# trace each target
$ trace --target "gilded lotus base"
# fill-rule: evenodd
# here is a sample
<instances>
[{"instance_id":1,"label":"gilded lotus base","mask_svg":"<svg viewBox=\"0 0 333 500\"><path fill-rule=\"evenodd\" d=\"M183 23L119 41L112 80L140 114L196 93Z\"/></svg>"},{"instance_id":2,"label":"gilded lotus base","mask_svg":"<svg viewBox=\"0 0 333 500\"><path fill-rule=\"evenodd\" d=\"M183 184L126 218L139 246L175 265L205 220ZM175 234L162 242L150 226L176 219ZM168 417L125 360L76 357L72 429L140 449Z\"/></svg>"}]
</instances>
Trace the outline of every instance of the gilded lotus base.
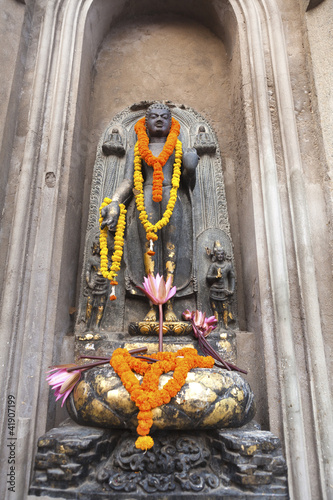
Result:
<instances>
[{"instance_id":1,"label":"gilded lotus base","mask_svg":"<svg viewBox=\"0 0 333 500\"><path fill-rule=\"evenodd\" d=\"M159 335L159 322L145 321L140 322L130 322L128 329L130 335ZM191 323L187 322L182 322L179 321L175 322L163 322L163 336L179 336L190 335L192 332L192 327Z\"/></svg>"},{"instance_id":2,"label":"gilded lotus base","mask_svg":"<svg viewBox=\"0 0 333 500\"><path fill-rule=\"evenodd\" d=\"M152 430L159 429L176 429L181 430L198 428L203 429L240 427L246 424L254 417L255 411L254 396L247 382L236 372L227 372L226 370L197 368L189 372L185 384L176 396L171 399L170 403L157 408L152 411L154 424ZM99 427L136 429L138 409L120 380L111 367L102 367L97 369L88 370L68 400L68 410L72 418L80 424ZM173 374L169 373L160 377L160 389L171 378Z\"/></svg>"}]
</instances>

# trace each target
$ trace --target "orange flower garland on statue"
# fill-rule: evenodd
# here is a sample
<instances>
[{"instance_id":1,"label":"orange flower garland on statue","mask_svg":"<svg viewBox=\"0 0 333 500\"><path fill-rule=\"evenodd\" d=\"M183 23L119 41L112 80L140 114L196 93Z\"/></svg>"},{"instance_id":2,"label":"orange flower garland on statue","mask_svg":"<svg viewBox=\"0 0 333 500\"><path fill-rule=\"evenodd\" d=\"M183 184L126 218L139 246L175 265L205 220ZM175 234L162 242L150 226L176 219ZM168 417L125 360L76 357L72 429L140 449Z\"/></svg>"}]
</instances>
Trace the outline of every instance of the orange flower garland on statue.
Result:
<instances>
[{"instance_id":1,"label":"orange flower garland on statue","mask_svg":"<svg viewBox=\"0 0 333 500\"><path fill-rule=\"evenodd\" d=\"M140 213L139 218L145 229L147 239L155 241L158 239L156 232L167 225L173 212L174 207L177 200L177 193L180 183L182 152L182 145L181 141L177 140L175 148L175 160L173 168L173 173L171 181L172 187L170 193L170 197L165 211L161 219L154 224L151 223L148 219L148 215L145 208L143 185L143 178L141 168L141 159L138 141L136 144L134 150L135 155L134 158L134 186L137 193L136 196L136 202L137 208Z\"/></svg>"},{"instance_id":2,"label":"orange flower garland on statue","mask_svg":"<svg viewBox=\"0 0 333 500\"><path fill-rule=\"evenodd\" d=\"M144 117L135 124L134 129L138 138L138 146L141 158L150 166L154 168L153 177L153 201L158 202L162 201L162 185L164 177L162 168L165 164L173 152L175 148L180 130L180 124L176 119L172 118L171 121L171 127L162 151L156 158L149 149L149 138L146 131L146 118Z\"/></svg>"},{"instance_id":3,"label":"orange flower garland on statue","mask_svg":"<svg viewBox=\"0 0 333 500\"><path fill-rule=\"evenodd\" d=\"M107 225L104 229L100 229L100 258L101 262L100 266L100 270L103 276L110 281L112 288L110 296L110 300L116 300L115 287L118 284L116 280L117 274L120 269L121 261L123 253L124 238L124 234L126 223L126 215L127 211L124 204L119 204L120 212L114 239L114 251L111 258L111 266L109 271L108 264L108 259L107 236L108 230ZM99 210L100 211L100 216L99 220L100 224L103 222L103 218L101 212L104 207L111 203L111 198L105 198Z\"/></svg>"},{"instance_id":4,"label":"orange flower garland on statue","mask_svg":"<svg viewBox=\"0 0 333 500\"><path fill-rule=\"evenodd\" d=\"M170 402L171 398L175 397L185 383L188 372L194 368L212 368L214 365L214 359L209 356L199 356L196 350L192 348L184 348L179 350L175 353L171 352L159 352L149 357L159 360L152 364L142 360L132 357L126 349L119 348L115 350L110 361L111 365L120 378L124 386L130 394L131 398L139 409L137 433L141 436L137 439L135 444L137 448L144 450L150 449L154 443L152 438L148 435L153 424L152 414L151 410L162 405ZM158 389L160 376L170 371L174 371L173 378L166 383L162 389ZM141 385L133 371L144 376Z\"/></svg>"}]
</instances>

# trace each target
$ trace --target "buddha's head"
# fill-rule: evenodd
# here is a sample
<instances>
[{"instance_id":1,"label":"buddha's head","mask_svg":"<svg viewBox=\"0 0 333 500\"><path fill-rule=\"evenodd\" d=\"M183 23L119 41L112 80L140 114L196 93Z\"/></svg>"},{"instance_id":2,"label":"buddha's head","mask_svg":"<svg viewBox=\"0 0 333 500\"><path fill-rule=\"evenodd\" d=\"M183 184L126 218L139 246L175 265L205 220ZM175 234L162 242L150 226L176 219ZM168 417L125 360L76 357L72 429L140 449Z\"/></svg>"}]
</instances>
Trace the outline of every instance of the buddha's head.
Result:
<instances>
[{"instance_id":1,"label":"buddha's head","mask_svg":"<svg viewBox=\"0 0 333 500\"><path fill-rule=\"evenodd\" d=\"M146 127L150 137L166 137L169 133L171 125L171 113L170 108L166 105L162 103L154 103L147 109L146 116Z\"/></svg>"}]
</instances>

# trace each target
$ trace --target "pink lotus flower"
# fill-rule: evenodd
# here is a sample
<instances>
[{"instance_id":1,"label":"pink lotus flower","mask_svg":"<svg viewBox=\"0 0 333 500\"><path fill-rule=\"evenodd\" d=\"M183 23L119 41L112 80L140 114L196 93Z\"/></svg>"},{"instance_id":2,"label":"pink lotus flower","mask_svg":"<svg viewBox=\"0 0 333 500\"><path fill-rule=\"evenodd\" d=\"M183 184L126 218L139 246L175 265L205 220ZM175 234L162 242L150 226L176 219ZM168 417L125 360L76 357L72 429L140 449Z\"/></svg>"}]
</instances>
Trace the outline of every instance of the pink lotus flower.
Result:
<instances>
[{"instance_id":1,"label":"pink lotus flower","mask_svg":"<svg viewBox=\"0 0 333 500\"><path fill-rule=\"evenodd\" d=\"M171 281L172 279L170 275L165 284L164 277L157 274L156 278L151 274L149 274L148 277L144 277L143 288L139 286L138 288L144 292L153 304L158 305L166 303L168 300L174 296L176 292L176 288L175 286L171 288L172 283Z\"/></svg>"},{"instance_id":2,"label":"pink lotus flower","mask_svg":"<svg viewBox=\"0 0 333 500\"><path fill-rule=\"evenodd\" d=\"M175 295L176 291L176 286L171 288L172 282L171 275L165 284L164 277L157 274L156 278L150 273L147 278L144 278L143 288L138 286L138 288L143 291L150 300L154 304L159 306L159 352L163 352L163 310L162 305L164 304Z\"/></svg>"},{"instance_id":3,"label":"pink lotus flower","mask_svg":"<svg viewBox=\"0 0 333 500\"><path fill-rule=\"evenodd\" d=\"M214 357L216 366L230 370L238 371L246 374L247 372L228 362L224 361L221 357L213 348L208 342L206 338L212 330L216 328L217 321L214 315L206 319L206 313L197 310L191 312L188 310L183 311L183 318L188 321L191 321L193 330L194 336L198 339L199 345L205 354Z\"/></svg>"},{"instance_id":4,"label":"pink lotus flower","mask_svg":"<svg viewBox=\"0 0 333 500\"><path fill-rule=\"evenodd\" d=\"M74 388L78 382L80 378L81 374L81 370L74 370L70 372L67 371L67 368L74 367L77 365L63 365L63 368L58 368L56 367L50 370L46 373L55 372L48 375L47 379L48 383L55 391L56 401L58 401L63 396L63 400L61 406L63 406L67 398Z\"/></svg>"},{"instance_id":5,"label":"pink lotus flower","mask_svg":"<svg viewBox=\"0 0 333 500\"><path fill-rule=\"evenodd\" d=\"M92 356L84 355L79 357L82 358L91 359L95 362L81 365L71 364L66 364L50 367L51 369L46 373L51 373L47 378L48 384L55 390L56 401L63 397L62 406L63 406L67 398L74 388L80 379L82 372L87 370L110 362L110 357L98 356ZM147 347L142 347L127 351L134 356L139 356L140 353L147 351ZM148 362L158 361L147 357Z\"/></svg>"},{"instance_id":6,"label":"pink lotus flower","mask_svg":"<svg viewBox=\"0 0 333 500\"><path fill-rule=\"evenodd\" d=\"M213 316L206 318L206 313L202 313L202 312L197 310L191 312L187 309L183 314L183 318L189 321L193 321L196 328L202 334L206 337L216 328L217 323L217 319Z\"/></svg>"}]
</instances>

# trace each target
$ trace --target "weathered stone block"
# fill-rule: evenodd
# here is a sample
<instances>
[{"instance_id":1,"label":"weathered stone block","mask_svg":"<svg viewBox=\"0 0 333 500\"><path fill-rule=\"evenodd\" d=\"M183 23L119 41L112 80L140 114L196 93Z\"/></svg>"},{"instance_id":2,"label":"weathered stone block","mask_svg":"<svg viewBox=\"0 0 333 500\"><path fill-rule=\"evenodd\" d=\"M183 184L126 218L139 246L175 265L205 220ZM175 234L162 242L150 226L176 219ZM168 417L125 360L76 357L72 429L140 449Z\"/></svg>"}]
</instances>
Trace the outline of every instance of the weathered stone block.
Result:
<instances>
[{"instance_id":1,"label":"weathered stone block","mask_svg":"<svg viewBox=\"0 0 333 500\"><path fill-rule=\"evenodd\" d=\"M236 468L237 472L249 475L252 475L256 470L257 472L257 466L253 464L249 463L245 464L240 464L236 466Z\"/></svg>"},{"instance_id":2,"label":"weathered stone block","mask_svg":"<svg viewBox=\"0 0 333 500\"><path fill-rule=\"evenodd\" d=\"M65 471L64 471L59 468L53 468L47 470L47 475L48 479L52 481L54 480L59 481L59 480L63 480L66 478L66 474Z\"/></svg>"},{"instance_id":3,"label":"weathered stone block","mask_svg":"<svg viewBox=\"0 0 333 500\"><path fill-rule=\"evenodd\" d=\"M68 463L70 464L62 465L61 464L61 469L65 471L70 471L72 474L80 472L84 472L83 471L82 465L73 463Z\"/></svg>"},{"instance_id":4,"label":"weathered stone block","mask_svg":"<svg viewBox=\"0 0 333 500\"><path fill-rule=\"evenodd\" d=\"M238 498L242 500L261 497L267 499L272 497L287 500L288 496L285 464L280 447L276 446L271 434L264 432L238 429L230 431L196 432L157 432L153 434L155 443L152 449L144 452L135 448L136 436L128 432L115 433L108 439L103 431L98 440L93 430L77 426L71 437L72 443L80 441L81 429L84 437L94 436L94 439L85 441L82 447L77 446L76 455L73 455L74 447L67 447L69 428L63 428L63 437L58 429L55 447L59 450L63 445L63 453L57 453L49 450L45 453L38 451L36 463L36 470L31 492L37 494L45 493L51 496L60 496L70 499L75 498L79 495L85 500L96 500L100 498L110 498L128 500L129 496L137 499L149 495L167 500L175 500L191 492L201 499ZM269 441L269 449L274 444L272 452L262 452L266 447L265 438ZM55 467L55 461L67 460Z\"/></svg>"},{"instance_id":5,"label":"weathered stone block","mask_svg":"<svg viewBox=\"0 0 333 500\"><path fill-rule=\"evenodd\" d=\"M244 486L250 486L267 485L271 483L272 481L272 475L268 473L265 473L261 471L256 471L255 473L251 474L245 474L235 473L232 477L235 482Z\"/></svg>"}]
</instances>

